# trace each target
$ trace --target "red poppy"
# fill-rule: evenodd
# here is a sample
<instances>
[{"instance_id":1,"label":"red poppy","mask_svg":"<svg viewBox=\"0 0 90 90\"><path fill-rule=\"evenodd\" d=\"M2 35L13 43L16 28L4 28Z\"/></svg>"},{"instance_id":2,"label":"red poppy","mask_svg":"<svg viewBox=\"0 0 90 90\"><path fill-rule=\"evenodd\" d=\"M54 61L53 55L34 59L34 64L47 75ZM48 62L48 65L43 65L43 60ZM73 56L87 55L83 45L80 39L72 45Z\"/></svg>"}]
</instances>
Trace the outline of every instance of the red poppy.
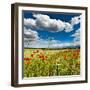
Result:
<instances>
[{"instance_id":1,"label":"red poppy","mask_svg":"<svg viewBox=\"0 0 90 90\"><path fill-rule=\"evenodd\" d=\"M77 59L79 54L74 52L73 54L73 58L76 59Z\"/></svg>"},{"instance_id":2,"label":"red poppy","mask_svg":"<svg viewBox=\"0 0 90 90\"><path fill-rule=\"evenodd\" d=\"M65 60L67 60L67 56L65 54L64 59Z\"/></svg>"},{"instance_id":3,"label":"red poppy","mask_svg":"<svg viewBox=\"0 0 90 90\"><path fill-rule=\"evenodd\" d=\"M77 65L80 65L80 61L79 62L78 60Z\"/></svg>"},{"instance_id":4,"label":"red poppy","mask_svg":"<svg viewBox=\"0 0 90 90\"><path fill-rule=\"evenodd\" d=\"M80 52L80 49L77 49L76 52Z\"/></svg>"},{"instance_id":5,"label":"red poppy","mask_svg":"<svg viewBox=\"0 0 90 90\"><path fill-rule=\"evenodd\" d=\"M42 58L42 56L39 56L39 58Z\"/></svg>"},{"instance_id":6,"label":"red poppy","mask_svg":"<svg viewBox=\"0 0 90 90\"><path fill-rule=\"evenodd\" d=\"M40 50L35 51L38 53L39 51Z\"/></svg>"},{"instance_id":7,"label":"red poppy","mask_svg":"<svg viewBox=\"0 0 90 90\"><path fill-rule=\"evenodd\" d=\"M46 58L44 57L40 58L43 60L46 60Z\"/></svg>"},{"instance_id":8,"label":"red poppy","mask_svg":"<svg viewBox=\"0 0 90 90\"><path fill-rule=\"evenodd\" d=\"M43 55L39 55L39 58L43 58L44 56Z\"/></svg>"},{"instance_id":9,"label":"red poppy","mask_svg":"<svg viewBox=\"0 0 90 90\"><path fill-rule=\"evenodd\" d=\"M72 57L75 59L79 58L75 55L75 56Z\"/></svg>"},{"instance_id":10,"label":"red poppy","mask_svg":"<svg viewBox=\"0 0 90 90\"><path fill-rule=\"evenodd\" d=\"M45 60L45 58L42 58L42 60Z\"/></svg>"},{"instance_id":11,"label":"red poppy","mask_svg":"<svg viewBox=\"0 0 90 90\"><path fill-rule=\"evenodd\" d=\"M39 55L39 58L43 60L46 60L47 56L41 55Z\"/></svg>"},{"instance_id":12,"label":"red poppy","mask_svg":"<svg viewBox=\"0 0 90 90\"><path fill-rule=\"evenodd\" d=\"M32 58L29 58L29 60L32 60Z\"/></svg>"},{"instance_id":13,"label":"red poppy","mask_svg":"<svg viewBox=\"0 0 90 90\"><path fill-rule=\"evenodd\" d=\"M31 58L25 58L23 59L27 61L32 60Z\"/></svg>"},{"instance_id":14,"label":"red poppy","mask_svg":"<svg viewBox=\"0 0 90 90\"><path fill-rule=\"evenodd\" d=\"M31 54L31 57L35 56L33 55L35 54Z\"/></svg>"}]
</instances>

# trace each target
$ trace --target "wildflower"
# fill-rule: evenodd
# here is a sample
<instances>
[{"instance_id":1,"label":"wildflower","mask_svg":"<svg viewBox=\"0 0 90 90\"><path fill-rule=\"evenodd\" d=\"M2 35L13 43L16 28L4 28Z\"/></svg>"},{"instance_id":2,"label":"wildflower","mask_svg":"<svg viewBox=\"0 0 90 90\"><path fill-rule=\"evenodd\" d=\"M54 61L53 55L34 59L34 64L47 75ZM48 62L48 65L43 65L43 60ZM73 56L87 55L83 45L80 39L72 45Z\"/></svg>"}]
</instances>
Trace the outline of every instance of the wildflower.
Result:
<instances>
[{"instance_id":1,"label":"wildflower","mask_svg":"<svg viewBox=\"0 0 90 90\"><path fill-rule=\"evenodd\" d=\"M64 59L65 60L67 60L67 56L65 54Z\"/></svg>"},{"instance_id":2,"label":"wildflower","mask_svg":"<svg viewBox=\"0 0 90 90\"><path fill-rule=\"evenodd\" d=\"M40 54L39 57L40 58L44 57Z\"/></svg>"},{"instance_id":3,"label":"wildflower","mask_svg":"<svg viewBox=\"0 0 90 90\"><path fill-rule=\"evenodd\" d=\"M45 60L47 59L47 56L41 55L40 53L39 57L40 59Z\"/></svg>"},{"instance_id":4,"label":"wildflower","mask_svg":"<svg viewBox=\"0 0 90 90\"><path fill-rule=\"evenodd\" d=\"M42 59L43 60L45 60L44 56Z\"/></svg>"},{"instance_id":5,"label":"wildflower","mask_svg":"<svg viewBox=\"0 0 90 90\"><path fill-rule=\"evenodd\" d=\"M31 58L25 58L23 59L27 61L32 60Z\"/></svg>"},{"instance_id":6,"label":"wildflower","mask_svg":"<svg viewBox=\"0 0 90 90\"><path fill-rule=\"evenodd\" d=\"M80 52L80 49L77 49L76 52Z\"/></svg>"},{"instance_id":7,"label":"wildflower","mask_svg":"<svg viewBox=\"0 0 90 90\"><path fill-rule=\"evenodd\" d=\"M79 62L78 60L77 65L80 65L80 61Z\"/></svg>"},{"instance_id":8,"label":"wildflower","mask_svg":"<svg viewBox=\"0 0 90 90\"><path fill-rule=\"evenodd\" d=\"M43 60L46 60L46 58L44 57L40 58Z\"/></svg>"},{"instance_id":9,"label":"wildflower","mask_svg":"<svg viewBox=\"0 0 90 90\"><path fill-rule=\"evenodd\" d=\"M38 53L39 51L40 50L37 50L33 51L33 53Z\"/></svg>"},{"instance_id":10,"label":"wildflower","mask_svg":"<svg viewBox=\"0 0 90 90\"><path fill-rule=\"evenodd\" d=\"M38 53L39 51L40 50L35 51Z\"/></svg>"},{"instance_id":11,"label":"wildflower","mask_svg":"<svg viewBox=\"0 0 90 90\"><path fill-rule=\"evenodd\" d=\"M33 55L35 54L31 54L31 57L35 56Z\"/></svg>"}]
</instances>

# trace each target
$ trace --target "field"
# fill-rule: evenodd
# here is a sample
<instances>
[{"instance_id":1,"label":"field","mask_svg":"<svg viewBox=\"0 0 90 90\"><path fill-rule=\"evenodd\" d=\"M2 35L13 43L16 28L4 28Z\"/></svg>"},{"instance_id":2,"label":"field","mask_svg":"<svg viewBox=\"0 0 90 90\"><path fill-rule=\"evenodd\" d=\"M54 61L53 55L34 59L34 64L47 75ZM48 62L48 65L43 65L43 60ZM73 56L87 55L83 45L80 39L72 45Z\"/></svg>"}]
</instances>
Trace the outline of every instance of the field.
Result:
<instances>
[{"instance_id":1,"label":"field","mask_svg":"<svg viewBox=\"0 0 90 90\"><path fill-rule=\"evenodd\" d=\"M57 50L53 49L24 49L24 77L35 77L50 76L58 76L73 75L79 75L80 73L80 49L55 49Z\"/></svg>"}]
</instances>

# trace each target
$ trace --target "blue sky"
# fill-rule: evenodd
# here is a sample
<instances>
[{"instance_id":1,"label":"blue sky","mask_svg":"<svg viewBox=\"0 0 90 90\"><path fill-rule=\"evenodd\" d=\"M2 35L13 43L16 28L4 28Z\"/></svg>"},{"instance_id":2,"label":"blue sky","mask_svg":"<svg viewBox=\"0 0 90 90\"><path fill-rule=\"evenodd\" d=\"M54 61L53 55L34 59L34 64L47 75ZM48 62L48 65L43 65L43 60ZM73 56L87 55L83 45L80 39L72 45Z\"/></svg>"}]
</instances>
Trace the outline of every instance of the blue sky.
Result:
<instances>
[{"instance_id":1,"label":"blue sky","mask_svg":"<svg viewBox=\"0 0 90 90\"><path fill-rule=\"evenodd\" d=\"M25 47L36 48L47 48L48 46L48 43L51 42L51 45L48 47L54 48L64 47L71 46L80 46L80 28L81 14L79 13L57 13L43 12L39 12L23 11L23 15L24 23L23 27L24 29L24 45ZM51 39L51 41L48 40Z\"/></svg>"}]
</instances>

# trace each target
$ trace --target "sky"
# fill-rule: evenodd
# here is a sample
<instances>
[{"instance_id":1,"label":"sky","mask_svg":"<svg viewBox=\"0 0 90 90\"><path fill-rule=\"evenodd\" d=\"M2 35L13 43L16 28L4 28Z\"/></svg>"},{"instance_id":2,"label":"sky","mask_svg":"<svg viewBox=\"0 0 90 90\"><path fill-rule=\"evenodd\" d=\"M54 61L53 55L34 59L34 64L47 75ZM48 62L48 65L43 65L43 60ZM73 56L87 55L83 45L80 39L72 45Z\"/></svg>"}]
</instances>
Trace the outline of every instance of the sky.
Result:
<instances>
[{"instance_id":1,"label":"sky","mask_svg":"<svg viewBox=\"0 0 90 90\"><path fill-rule=\"evenodd\" d=\"M72 13L58 12L60 13L43 12L27 11L23 11L23 22L24 38L24 47L35 48L60 48L67 47L80 46L80 33L81 29L80 28L81 18L81 14L79 13Z\"/></svg>"}]
</instances>

